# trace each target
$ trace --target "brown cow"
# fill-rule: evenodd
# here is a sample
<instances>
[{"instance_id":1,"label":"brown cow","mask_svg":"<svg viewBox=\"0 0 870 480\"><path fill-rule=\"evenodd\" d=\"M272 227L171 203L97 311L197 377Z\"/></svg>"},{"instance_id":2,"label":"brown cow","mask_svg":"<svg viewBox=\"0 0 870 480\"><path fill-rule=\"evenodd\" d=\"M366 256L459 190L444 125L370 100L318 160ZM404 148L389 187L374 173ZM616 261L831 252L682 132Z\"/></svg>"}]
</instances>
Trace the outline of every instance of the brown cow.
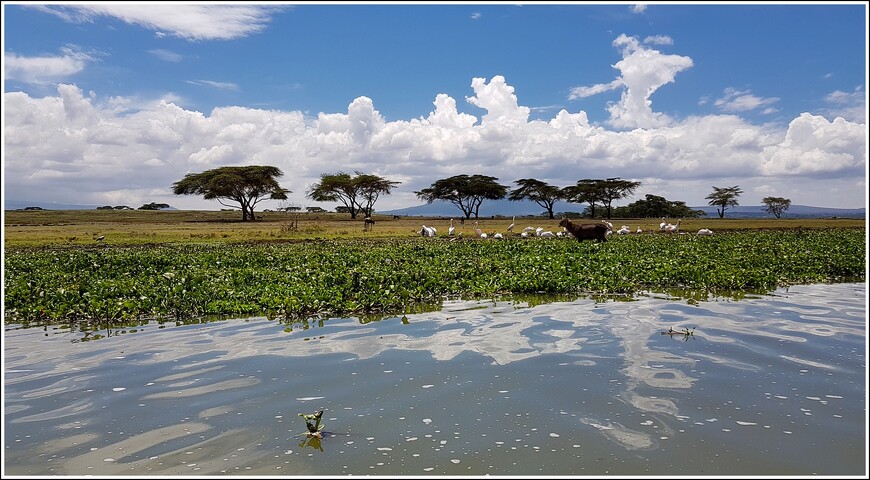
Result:
<instances>
[{"instance_id":1,"label":"brown cow","mask_svg":"<svg viewBox=\"0 0 870 480\"><path fill-rule=\"evenodd\" d=\"M581 242L586 239L593 240L600 242L607 242L606 233L608 230L607 225L602 223L584 224L574 223L567 218L560 221L559 226L563 227L576 238Z\"/></svg>"}]
</instances>

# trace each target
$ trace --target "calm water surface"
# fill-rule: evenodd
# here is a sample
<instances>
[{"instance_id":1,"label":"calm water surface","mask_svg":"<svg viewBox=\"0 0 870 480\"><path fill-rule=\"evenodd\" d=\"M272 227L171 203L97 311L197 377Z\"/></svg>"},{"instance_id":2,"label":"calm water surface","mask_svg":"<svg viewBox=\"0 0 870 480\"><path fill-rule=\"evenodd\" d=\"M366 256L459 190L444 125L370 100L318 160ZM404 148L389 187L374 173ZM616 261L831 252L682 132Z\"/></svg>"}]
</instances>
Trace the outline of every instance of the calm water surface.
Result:
<instances>
[{"instance_id":1,"label":"calm water surface","mask_svg":"<svg viewBox=\"0 0 870 480\"><path fill-rule=\"evenodd\" d=\"M586 299L533 306L511 302L447 302L441 311L363 322L356 318L327 319L304 328L259 317L182 326L153 324L97 340L81 341L84 334L56 328L18 328L7 324L4 336L4 466L6 475L578 475L866 475L867 422L866 411L866 284L805 285L740 299L720 299L696 303L658 295L603 302ZM305 421L297 415L323 410L324 439L305 437ZM668 329L694 328L693 336L661 334Z\"/></svg>"}]
</instances>

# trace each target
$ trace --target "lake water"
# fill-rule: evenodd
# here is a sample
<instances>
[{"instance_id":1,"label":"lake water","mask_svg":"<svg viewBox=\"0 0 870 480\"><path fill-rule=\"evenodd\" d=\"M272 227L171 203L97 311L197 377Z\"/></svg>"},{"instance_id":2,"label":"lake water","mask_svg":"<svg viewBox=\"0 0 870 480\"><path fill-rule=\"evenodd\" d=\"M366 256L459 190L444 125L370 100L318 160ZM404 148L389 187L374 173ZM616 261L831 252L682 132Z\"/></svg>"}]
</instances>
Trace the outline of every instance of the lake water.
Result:
<instances>
[{"instance_id":1,"label":"lake water","mask_svg":"<svg viewBox=\"0 0 870 480\"><path fill-rule=\"evenodd\" d=\"M56 328L19 328L7 324L4 336L4 466L6 475L464 475L848 475L867 475L866 344L867 316L865 283L797 286L761 295L696 302L652 294L627 301L578 300L537 305L508 301L447 301L440 311L366 321L355 318L337 318L293 326L264 318L236 319L189 325L153 324L85 342L82 333ZM324 439L306 437L305 420L297 415L323 410ZM694 330L693 335L663 335L669 328Z\"/></svg>"}]
</instances>

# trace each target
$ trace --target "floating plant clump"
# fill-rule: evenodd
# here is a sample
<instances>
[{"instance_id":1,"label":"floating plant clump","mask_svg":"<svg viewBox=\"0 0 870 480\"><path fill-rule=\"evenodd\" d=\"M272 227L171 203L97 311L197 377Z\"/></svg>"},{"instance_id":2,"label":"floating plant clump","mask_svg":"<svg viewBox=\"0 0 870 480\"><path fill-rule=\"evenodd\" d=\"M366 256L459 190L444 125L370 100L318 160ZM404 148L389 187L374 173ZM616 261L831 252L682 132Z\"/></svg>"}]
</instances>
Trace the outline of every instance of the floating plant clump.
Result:
<instances>
[{"instance_id":1,"label":"floating plant clump","mask_svg":"<svg viewBox=\"0 0 870 480\"><path fill-rule=\"evenodd\" d=\"M310 437L322 438L322 430L324 426L320 421L325 410L321 410L312 414L297 414L305 419L307 430L306 435Z\"/></svg>"}]
</instances>

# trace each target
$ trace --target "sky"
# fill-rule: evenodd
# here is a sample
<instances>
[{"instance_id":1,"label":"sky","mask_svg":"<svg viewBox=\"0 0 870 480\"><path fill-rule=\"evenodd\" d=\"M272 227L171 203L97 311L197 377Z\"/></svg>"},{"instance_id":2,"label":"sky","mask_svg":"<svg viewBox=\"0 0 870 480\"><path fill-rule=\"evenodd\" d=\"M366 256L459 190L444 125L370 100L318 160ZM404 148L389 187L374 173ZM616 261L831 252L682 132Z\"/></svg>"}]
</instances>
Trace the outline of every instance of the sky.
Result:
<instances>
[{"instance_id":1,"label":"sky","mask_svg":"<svg viewBox=\"0 0 870 480\"><path fill-rule=\"evenodd\" d=\"M739 205L761 205L764 197L786 197L792 204L836 208L867 208L867 4L863 2L819 3L453 3L222 3L104 2L70 3L3 2L3 202L131 206L162 202L179 209L218 210L218 201L172 193L172 185L186 175L224 166L269 165L281 169L280 185L291 191L286 201L261 201L258 210L288 206L335 208L339 203L313 203L305 194L326 174L361 172L399 183L374 205L378 212L424 204L414 193L453 175L488 175L512 190L520 179L533 178L561 188L583 179L621 178L641 183L632 196L613 203L620 207L654 194L692 207L706 206L715 187L740 187Z\"/></svg>"}]
</instances>

